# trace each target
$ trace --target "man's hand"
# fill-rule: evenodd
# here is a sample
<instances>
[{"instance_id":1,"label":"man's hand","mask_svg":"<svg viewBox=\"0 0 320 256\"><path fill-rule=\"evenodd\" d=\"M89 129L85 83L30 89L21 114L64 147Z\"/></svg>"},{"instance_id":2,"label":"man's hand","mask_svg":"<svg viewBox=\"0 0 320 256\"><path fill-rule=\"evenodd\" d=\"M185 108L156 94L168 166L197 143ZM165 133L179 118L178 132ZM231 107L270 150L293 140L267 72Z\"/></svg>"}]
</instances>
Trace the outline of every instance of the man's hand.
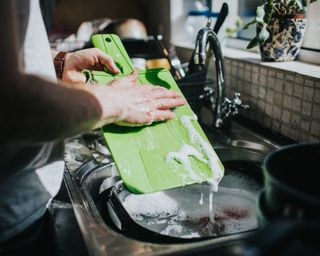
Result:
<instances>
[{"instance_id":1,"label":"man's hand","mask_svg":"<svg viewBox=\"0 0 320 256\"><path fill-rule=\"evenodd\" d=\"M105 67L112 72L116 74L120 72L116 66L111 56L108 55L96 48L88 49L78 51L71 53L67 53L65 60L64 69L62 75L62 80L66 82L73 83L86 83L86 78L82 71L83 69L98 70L104 70L104 66Z\"/></svg>"},{"instance_id":2,"label":"man's hand","mask_svg":"<svg viewBox=\"0 0 320 256\"><path fill-rule=\"evenodd\" d=\"M95 95L101 103L102 111L102 123L120 122L126 125L137 125L150 124L155 121L162 121L176 117L170 109L186 104L186 100L181 97L178 92L164 88L164 87L148 85L149 84L140 85L136 84L137 74L138 73L134 72L132 74L126 77L115 80L110 83L109 86L95 87L94 93Z\"/></svg>"}]
</instances>

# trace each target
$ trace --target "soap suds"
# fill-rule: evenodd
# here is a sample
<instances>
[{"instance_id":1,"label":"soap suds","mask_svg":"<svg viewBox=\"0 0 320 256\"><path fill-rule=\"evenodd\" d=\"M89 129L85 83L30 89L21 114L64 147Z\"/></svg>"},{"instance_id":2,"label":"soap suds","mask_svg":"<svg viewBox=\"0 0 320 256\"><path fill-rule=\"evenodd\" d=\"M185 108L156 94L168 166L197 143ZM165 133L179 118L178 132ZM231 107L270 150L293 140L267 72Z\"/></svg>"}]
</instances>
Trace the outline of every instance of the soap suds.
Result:
<instances>
[{"instance_id":1,"label":"soap suds","mask_svg":"<svg viewBox=\"0 0 320 256\"><path fill-rule=\"evenodd\" d=\"M198 150L190 145L185 144L176 152L172 152L168 153L166 157L166 161L168 161L175 160L183 165L184 169L188 171L188 176L192 178L193 180L197 181L201 181L201 177L195 173L192 169L190 159L189 157L191 156L197 159L202 162L207 163L209 163L208 162ZM186 176L182 176L185 177L186 179Z\"/></svg>"},{"instance_id":2,"label":"soap suds","mask_svg":"<svg viewBox=\"0 0 320 256\"><path fill-rule=\"evenodd\" d=\"M190 175L193 176L190 161L189 157L191 156L207 164L211 171L211 178L207 181L211 185L212 191L218 191L218 184L221 180L224 174L224 171L222 167L219 163L219 160L211 145L200 135L191 122L197 120L196 115L190 116L183 115L180 120L182 125L187 129L191 143L196 146L194 147L186 144L182 145L180 149L176 152L171 152L167 154L166 161L174 160L173 159L182 164L186 170L190 171ZM202 153L197 150L196 148L201 149ZM202 156L206 156L207 160Z\"/></svg>"}]
</instances>

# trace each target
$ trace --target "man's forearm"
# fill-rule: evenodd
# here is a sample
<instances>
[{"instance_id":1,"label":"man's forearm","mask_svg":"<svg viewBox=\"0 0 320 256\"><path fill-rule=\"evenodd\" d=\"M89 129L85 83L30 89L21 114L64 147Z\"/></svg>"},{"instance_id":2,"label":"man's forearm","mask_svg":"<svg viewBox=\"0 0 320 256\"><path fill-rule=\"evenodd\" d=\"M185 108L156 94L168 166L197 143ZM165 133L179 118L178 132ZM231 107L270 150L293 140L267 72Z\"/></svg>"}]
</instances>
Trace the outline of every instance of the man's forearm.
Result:
<instances>
[{"instance_id":1,"label":"man's forearm","mask_svg":"<svg viewBox=\"0 0 320 256\"><path fill-rule=\"evenodd\" d=\"M100 103L84 86L78 85L74 85L69 87L48 82L37 77L25 75L20 75L20 77L13 80L2 80L0 91L0 143L34 143L43 142L60 139L86 131L94 127L99 120L102 112Z\"/></svg>"}]
</instances>

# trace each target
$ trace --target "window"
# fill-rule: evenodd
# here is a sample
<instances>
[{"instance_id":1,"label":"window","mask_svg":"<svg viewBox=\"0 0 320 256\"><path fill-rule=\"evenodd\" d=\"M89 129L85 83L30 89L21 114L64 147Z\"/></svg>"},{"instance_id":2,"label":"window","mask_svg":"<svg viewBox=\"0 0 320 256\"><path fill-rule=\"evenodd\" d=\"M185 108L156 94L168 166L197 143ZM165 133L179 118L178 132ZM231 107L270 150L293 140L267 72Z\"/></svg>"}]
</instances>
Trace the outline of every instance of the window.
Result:
<instances>
[{"instance_id":1,"label":"window","mask_svg":"<svg viewBox=\"0 0 320 256\"><path fill-rule=\"evenodd\" d=\"M304 40L303 46L306 48L316 50L320 50L320 19L319 15L320 11L320 3L319 1L314 3L308 8L307 15L307 20L308 18L307 25L307 29Z\"/></svg>"},{"instance_id":2,"label":"window","mask_svg":"<svg viewBox=\"0 0 320 256\"><path fill-rule=\"evenodd\" d=\"M320 19L319 15L320 11L320 0L310 5L306 14L307 20L307 28L304 39L302 49L299 55L298 59L302 61L320 64ZM239 17L246 22L252 20L255 15L255 11L257 6L262 4L264 2L261 0L239 0L232 3L238 5L238 11ZM255 34L255 27L253 26L247 30L243 30L238 33L237 38L243 40L239 40L238 45L243 47L247 44L244 40L249 40L253 38ZM232 46L236 45L233 39Z\"/></svg>"}]
</instances>

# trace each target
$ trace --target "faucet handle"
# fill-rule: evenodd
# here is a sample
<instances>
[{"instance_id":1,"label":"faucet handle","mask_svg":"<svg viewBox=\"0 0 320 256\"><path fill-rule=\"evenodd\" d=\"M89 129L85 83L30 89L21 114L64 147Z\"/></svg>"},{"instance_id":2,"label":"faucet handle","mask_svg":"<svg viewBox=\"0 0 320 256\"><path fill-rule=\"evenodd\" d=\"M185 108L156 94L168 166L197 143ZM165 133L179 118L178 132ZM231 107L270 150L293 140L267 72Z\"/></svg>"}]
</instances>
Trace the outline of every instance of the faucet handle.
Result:
<instances>
[{"instance_id":1,"label":"faucet handle","mask_svg":"<svg viewBox=\"0 0 320 256\"><path fill-rule=\"evenodd\" d=\"M239 109L248 109L249 107L250 106L246 104L242 104L242 101L240 97L242 95L238 92L236 92L235 95L234 99L232 99L232 100L226 97L224 99L223 107L223 111L225 115L225 117L233 116L239 113Z\"/></svg>"},{"instance_id":2,"label":"faucet handle","mask_svg":"<svg viewBox=\"0 0 320 256\"><path fill-rule=\"evenodd\" d=\"M212 21L213 21L212 17L209 17L207 21L206 27L209 28L211 28Z\"/></svg>"},{"instance_id":3,"label":"faucet handle","mask_svg":"<svg viewBox=\"0 0 320 256\"><path fill-rule=\"evenodd\" d=\"M242 100L240 98L241 94L239 92L235 92L235 98L232 100L236 106L237 106L244 109L249 109L249 105L245 104L242 104Z\"/></svg>"}]
</instances>

